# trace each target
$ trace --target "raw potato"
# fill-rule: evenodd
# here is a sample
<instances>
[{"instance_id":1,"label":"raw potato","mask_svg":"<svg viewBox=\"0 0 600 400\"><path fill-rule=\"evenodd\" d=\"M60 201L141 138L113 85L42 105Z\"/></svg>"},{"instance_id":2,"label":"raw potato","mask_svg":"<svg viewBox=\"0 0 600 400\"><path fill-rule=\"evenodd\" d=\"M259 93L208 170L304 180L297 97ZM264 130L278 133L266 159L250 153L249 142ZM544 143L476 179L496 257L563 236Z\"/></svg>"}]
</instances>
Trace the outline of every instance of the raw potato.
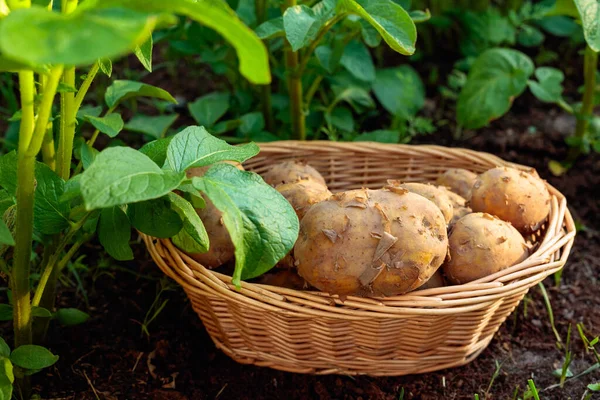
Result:
<instances>
[{"instance_id":1,"label":"raw potato","mask_svg":"<svg viewBox=\"0 0 600 400\"><path fill-rule=\"evenodd\" d=\"M448 228L451 229L456 222L463 217L468 214L472 213L472 209L466 205L466 200L461 196L451 191L447 188L443 186L438 186L438 188L445 192L448 196L452 204L453 208L453 214L452 218L448 224Z\"/></svg>"},{"instance_id":2,"label":"raw potato","mask_svg":"<svg viewBox=\"0 0 600 400\"><path fill-rule=\"evenodd\" d=\"M277 270L274 272L269 272L265 274L260 277L258 283L268 285L275 286L292 289L301 290L306 286L306 282L297 274L295 270L287 270Z\"/></svg>"},{"instance_id":3,"label":"raw potato","mask_svg":"<svg viewBox=\"0 0 600 400\"><path fill-rule=\"evenodd\" d=\"M480 175L474 185L470 206L476 212L484 212L494 215L503 220L509 222L518 230L525 233L534 232L540 227L549 215L551 198L544 182L540 179L528 173L511 168L499 167L488 170Z\"/></svg>"},{"instance_id":4,"label":"raw potato","mask_svg":"<svg viewBox=\"0 0 600 400\"><path fill-rule=\"evenodd\" d=\"M463 169L453 168L446 171L437 178L436 182L438 185L445 186L455 193L468 200L470 197L472 188L477 178L476 174L470 171Z\"/></svg>"},{"instance_id":5,"label":"raw potato","mask_svg":"<svg viewBox=\"0 0 600 400\"><path fill-rule=\"evenodd\" d=\"M433 185L413 182L402 183L396 180L388 180L388 185L405 189L411 192L422 196L433 202L441 211L445 219L446 223L448 223L452 220L453 210L452 202L447 194L447 191L441 189Z\"/></svg>"},{"instance_id":6,"label":"raw potato","mask_svg":"<svg viewBox=\"0 0 600 400\"><path fill-rule=\"evenodd\" d=\"M443 287L445 286L445 280L442 274L439 269L433 274L433 275L430 279L416 289L414 290L420 290L436 288Z\"/></svg>"},{"instance_id":7,"label":"raw potato","mask_svg":"<svg viewBox=\"0 0 600 400\"><path fill-rule=\"evenodd\" d=\"M465 216L472 213L473 211L471 208L467 207L463 207L457 206L459 207L454 207L453 212L453 216L451 220L448 225L448 229L452 229L456 222Z\"/></svg>"},{"instance_id":8,"label":"raw potato","mask_svg":"<svg viewBox=\"0 0 600 400\"><path fill-rule=\"evenodd\" d=\"M297 215L299 220L301 220L312 205L329 198L332 194L325 185L323 185L313 180L302 180L292 183L283 184L276 187L276 190L283 195L293 207Z\"/></svg>"},{"instance_id":9,"label":"raw potato","mask_svg":"<svg viewBox=\"0 0 600 400\"><path fill-rule=\"evenodd\" d=\"M525 260L528 256L528 248L524 239L518 231L508 223L486 213L473 213L462 218L455 224L450 234L449 241L450 258L442 267L445 275L451 283L463 284L495 273Z\"/></svg>"},{"instance_id":10,"label":"raw potato","mask_svg":"<svg viewBox=\"0 0 600 400\"><path fill-rule=\"evenodd\" d=\"M324 292L343 295L362 295L391 296L405 293L421 285L431 277L446 257L448 242L444 217L438 207L426 198L401 188L390 188L379 190L360 189L339 193L311 207L301 222L299 237L294 248L294 252L299 274L313 286Z\"/></svg>"},{"instance_id":11,"label":"raw potato","mask_svg":"<svg viewBox=\"0 0 600 400\"><path fill-rule=\"evenodd\" d=\"M319 172L308 164L296 161L286 161L271 166L269 170L262 175L264 181L274 187L283 184L295 182L299 180L311 179L321 184L326 186L326 182Z\"/></svg>"},{"instance_id":12,"label":"raw potato","mask_svg":"<svg viewBox=\"0 0 600 400\"><path fill-rule=\"evenodd\" d=\"M209 252L203 253L198 253L190 254L190 256L203 265L208 268L215 268L227 262L231 261L234 257L234 247L229 234L222 220L222 214L209 199L204 196L206 204L205 208L196 210L206 229L210 242Z\"/></svg>"}]
</instances>

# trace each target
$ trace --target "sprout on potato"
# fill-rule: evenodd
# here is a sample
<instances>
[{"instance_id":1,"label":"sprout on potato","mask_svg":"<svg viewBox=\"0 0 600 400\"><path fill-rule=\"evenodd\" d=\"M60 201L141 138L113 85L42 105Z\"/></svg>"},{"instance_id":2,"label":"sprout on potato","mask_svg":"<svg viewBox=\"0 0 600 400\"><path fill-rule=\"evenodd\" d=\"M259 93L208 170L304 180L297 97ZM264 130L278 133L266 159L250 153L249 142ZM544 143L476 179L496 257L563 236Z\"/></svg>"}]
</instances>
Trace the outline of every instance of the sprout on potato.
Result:
<instances>
[{"instance_id":1,"label":"sprout on potato","mask_svg":"<svg viewBox=\"0 0 600 400\"><path fill-rule=\"evenodd\" d=\"M446 257L448 244L445 219L439 208L426 198L403 189L393 188L378 190L361 189L339 193L326 200L312 206L301 221L299 237L294 249L299 274L313 286L325 292L343 295L375 295L390 296L405 293L421 285L431 277Z\"/></svg>"},{"instance_id":2,"label":"sprout on potato","mask_svg":"<svg viewBox=\"0 0 600 400\"><path fill-rule=\"evenodd\" d=\"M453 192L468 200L470 197L472 188L477 178L476 174L468 170L456 168L452 168L447 170L437 178L436 182L438 185L448 187Z\"/></svg>"},{"instance_id":3,"label":"sprout on potato","mask_svg":"<svg viewBox=\"0 0 600 400\"><path fill-rule=\"evenodd\" d=\"M499 167L488 170L480 175L474 184L470 203L472 209L476 212L485 212L496 216L501 219L510 223L521 232L528 233L536 231L548 217L550 210L550 195L544 181L528 173L513 168Z\"/></svg>"},{"instance_id":4,"label":"sprout on potato","mask_svg":"<svg viewBox=\"0 0 600 400\"><path fill-rule=\"evenodd\" d=\"M524 239L518 231L508 223L486 213L472 213L457 221L450 233L449 240L449 246L450 256L448 260L442 267L444 273L450 282L457 284L463 284L484 277L521 262L528 257L528 248Z\"/></svg>"},{"instance_id":5,"label":"sprout on potato","mask_svg":"<svg viewBox=\"0 0 600 400\"><path fill-rule=\"evenodd\" d=\"M275 187L282 184L291 183L301 180L313 180L323 185L326 185L325 180L317 170L309 165L298 161L287 161L270 166L269 170L262 175L265 182Z\"/></svg>"}]
</instances>

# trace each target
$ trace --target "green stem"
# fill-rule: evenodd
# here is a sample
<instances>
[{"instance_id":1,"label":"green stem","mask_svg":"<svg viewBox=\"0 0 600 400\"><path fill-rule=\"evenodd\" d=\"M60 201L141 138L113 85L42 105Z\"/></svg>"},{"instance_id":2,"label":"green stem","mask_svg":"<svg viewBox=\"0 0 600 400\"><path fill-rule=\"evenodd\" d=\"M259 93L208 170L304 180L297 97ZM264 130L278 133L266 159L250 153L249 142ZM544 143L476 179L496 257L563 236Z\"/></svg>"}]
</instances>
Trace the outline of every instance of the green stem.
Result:
<instances>
[{"instance_id":1,"label":"green stem","mask_svg":"<svg viewBox=\"0 0 600 400\"><path fill-rule=\"evenodd\" d=\"M289 47L285 52L285 56L287 72L287 82L290 101L290 107L292 130L292 138L296 140L306 140L305 123L305 117L303 107L303 93L301 77L295 73L298 66L298 53L291 50Z\"/></svg>"},{"instance_id":2,"label":"green stem","mask_svg":"<svg viewBox=\"0 0 600 400\"><path fill-rule=\"evenodd\" d=\"M336 15L324 24L321 28L317 34L315 38L310 44L306 51L304 52L302 60L300 65L295 72L298 76L302 76L306 68L311 56L322 40L326 34L335 24L343 19L347 16L347 13L341 13Z\"/></svg>"},{"instance_id":3,"label":"green stem","mask_svg":"<svg viewBox=\"0 0 600 400\"><path fill-rule=\"evenodd\" d=\"M21 8L30 8L31 6L31 0L7 0L6 2L7 4L11 10L15 10Z\"/></svg>"},{"instance_id":4,"label":"green stem","mask_svg":"<svg viewBox=\"0 0 600 400\"><path fill-rule=\"evenodd\" d=\"M46 286L59 260L62 253L73 237L83 226L91 214L91 211L82 217L78 222L74 223L65 235L48 261L43 270L32 301L32 306L39 306L43 294L46 288Z\"/></svg>"},{"instance_id":5,"label":"green stem","mask_svg":"<svg viewBox=\"0 0 600 400\"><path fill-rule=\"evenodd\" d=\"M304 104L310 105L311 102L314 95L317 91L324 77L323 75L318 75L313 81L313 82L307 91L304 102L306 103Z\"/></svg>"},{"instance_id":6,"label":"green stem","mask_svg":"<svg viewBox=\"0 0 600 400\"><path fill-rule=\"evenodd\" d=\"M44 163L50 167L54 171L56 167L55 158L55 152L53 132L53 122L48 122L47 128L43 142L42 147L42 155ZM45 87L47 83L48 77L42 74L40 77L40 91L43 92Z\"/></svg>"},{"instance_id":7,"label":"green stem","mask_svg":"<svg viewBox=\"0 0 600 400\"><path fill-rule=\"evenodd\" d=\"M594 104L594 94L596 83L596 72L598 65L598 54L588 46L586 46L584 57L584 91L581 109L577 119L575 135L578 138L583 139L587 135L590 120L593 112ZM568 160L569 162L573 162L579 155L581 151L581 147L574 147L570 149Z\"/></svg>"},{"instance_id":8,"label":"green stem","mask_svg":"<svg viewBox=\"0 0 600 400\"><path fill-rule=\"evenodd\" d=\"M87 142L87 146L93 147L93 146L99 135L100 132L97 128L93 133L91 137ZM83 167L83 165L82 161L80 161L75 169L73 175L78 175L81 171ZM115 110L117 105L116 105L106 110L108 111L104 114L104 118L105 117L109 115Z\"/></svg>"},{"instance_id":9,"label":"green stem","mask_svg":"<svg viewBox=\"0 0 600 400\"><path fill-rule=\"evenodd\" d=\"M260 85L260 95L262 112L265 122L267 131L273 133L275 128L274 125L274 120L272 110L271 88L270 83L266 85ZM266 20L267 2L266 0L255 0L255 5L257 21L257 24L261 24ZM268 40L263 40L264 44L268 47Z\"/></svg>"},{"instance_id":10,"label":"green stem","mask_svg":"<svg viewBox=\"0 0 600 400\"><path fill-rule=\"evenodd\" d=\"M71 158L73 147L73 143L75 132L75 122L76 113L74 112L75 98L73 92L63 92L61 95L61 108L60 131L58 150L57 173L65 180L69 180L70 172ZM64 72L63 83L71 87L75 87L75 67L68 67Z\"/></svg>"},{"instance_id":11,"label":"green stem","mask_svg":"<svg viewBox=\"0 0 600 400\"><path fill-rule=\"evenodd\" d=\"M91 84L99 70L99 63L97 62L93 64L85 79L82 83L75 97L74 104L74 109L75 115L80 108L85 96L87 93Z\"/></svg>"}]
</instances>

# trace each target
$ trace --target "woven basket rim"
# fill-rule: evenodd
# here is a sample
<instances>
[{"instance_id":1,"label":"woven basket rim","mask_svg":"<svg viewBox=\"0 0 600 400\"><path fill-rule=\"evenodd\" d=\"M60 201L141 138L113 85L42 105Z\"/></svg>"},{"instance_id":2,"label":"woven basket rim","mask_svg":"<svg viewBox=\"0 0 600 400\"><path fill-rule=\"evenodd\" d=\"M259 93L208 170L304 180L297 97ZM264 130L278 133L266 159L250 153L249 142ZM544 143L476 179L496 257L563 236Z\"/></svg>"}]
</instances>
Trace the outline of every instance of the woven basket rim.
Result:
<instances>
[{"instance_id":1,"label":"woven basket rim","mask_svg":"<svg viewBox=\"0 0 600 400\"><path fill-rule=\"evenodd\" d=\"M389 297L375 297L339 296L313 290L299 290L243 281L239 290L231 283L231 277L214 270L207 269L171 243L170 239L156 239L144 234L140 234L153 258L164 272L184 287L189 296L198 290L211 292L214 296L225 297L232 301L268 310L300 315L311 314L315 316L350 319L406 317L412 315L448 315L483 309L496 300L529 288L561 269L566 263L576 233L574 221L568 209L565 196L545 181L551 195L551 211L545 226L545 231L530 256L522 262L499 272L466 284L414 291L401 295ZM286 141L259 143L261 151L273 149L283 152L289 150L291 156L298 159L298 151L324 150L349 151L360 153L369 153L392 150L409 155L422 154L450 159L457 157L485 165L508 166L537 174L534 168L502 160L494 155L469 149L429 145L384 144L374 142ZM256 158L264 157L259 154Z\"/></svg>"}]
</instances>

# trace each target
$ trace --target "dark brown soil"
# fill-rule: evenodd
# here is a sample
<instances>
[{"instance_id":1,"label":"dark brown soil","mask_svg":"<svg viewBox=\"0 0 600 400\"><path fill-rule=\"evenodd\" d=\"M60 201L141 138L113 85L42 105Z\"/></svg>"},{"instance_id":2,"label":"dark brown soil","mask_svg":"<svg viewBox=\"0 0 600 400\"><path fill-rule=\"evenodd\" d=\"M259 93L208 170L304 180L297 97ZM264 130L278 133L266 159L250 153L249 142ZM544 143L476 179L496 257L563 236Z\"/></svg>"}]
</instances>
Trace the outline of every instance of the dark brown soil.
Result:
<instances>
[{"instance_id":1,"label":"dark brown soil","mask_svg":"<svg viewBox=\"0 0 600 400\"><path fill-rule=\"evenodd\" d=\"M490 399L511 399L516 389L522 398L528 379L534 379L542 399L580 399L589 383L600 381L599 370L567 383L564 388L545 389L559 381L552 372L561 366L565 354L557 349L547 313L539 289L535 288L502 327L491 344L478 359L466 366L423 375L386 378L300 375L238 364L216 349L182 291L176 287L161 296L169 302L149 327L150 337L142 335L140 324L155 299L161 275L139 243L135 263L120 264L120 271L110 267L106 261L96 259L101 249L91 244L86 250L90 272L84 275L92 318L84 325L68 328L52 326L49 336L50 349L61 357L55 366L34 377L35 389L44 398L88 399L399 399L403 390L405 399L473 399L475 393ZM557 328L564 341L569 324L584 323L588 337L600 336L600 236L596 230L600 223L597 189L600 182L600 159L597 154L584 157L563 177L552 177L547 168L548 160L564 158L565 148L560 130L573 122L552 110L534 109L520 114L518 103L514 112L469 139L452 140L450 132L443 132L419 141L488 151L509 160L534 166L540 174L567 196L572 213L585 230L579 233L559 287L549 278L545 283L551 297ZM592 353L587 353L574 328L572 348L574 354L571 369L576 375L596 362ZM63 306L86 308L83 296L72 287L63 287L60 300ZM491 383L497 361L501 366L499 376Z\"/></svg>"}]
</instances>

